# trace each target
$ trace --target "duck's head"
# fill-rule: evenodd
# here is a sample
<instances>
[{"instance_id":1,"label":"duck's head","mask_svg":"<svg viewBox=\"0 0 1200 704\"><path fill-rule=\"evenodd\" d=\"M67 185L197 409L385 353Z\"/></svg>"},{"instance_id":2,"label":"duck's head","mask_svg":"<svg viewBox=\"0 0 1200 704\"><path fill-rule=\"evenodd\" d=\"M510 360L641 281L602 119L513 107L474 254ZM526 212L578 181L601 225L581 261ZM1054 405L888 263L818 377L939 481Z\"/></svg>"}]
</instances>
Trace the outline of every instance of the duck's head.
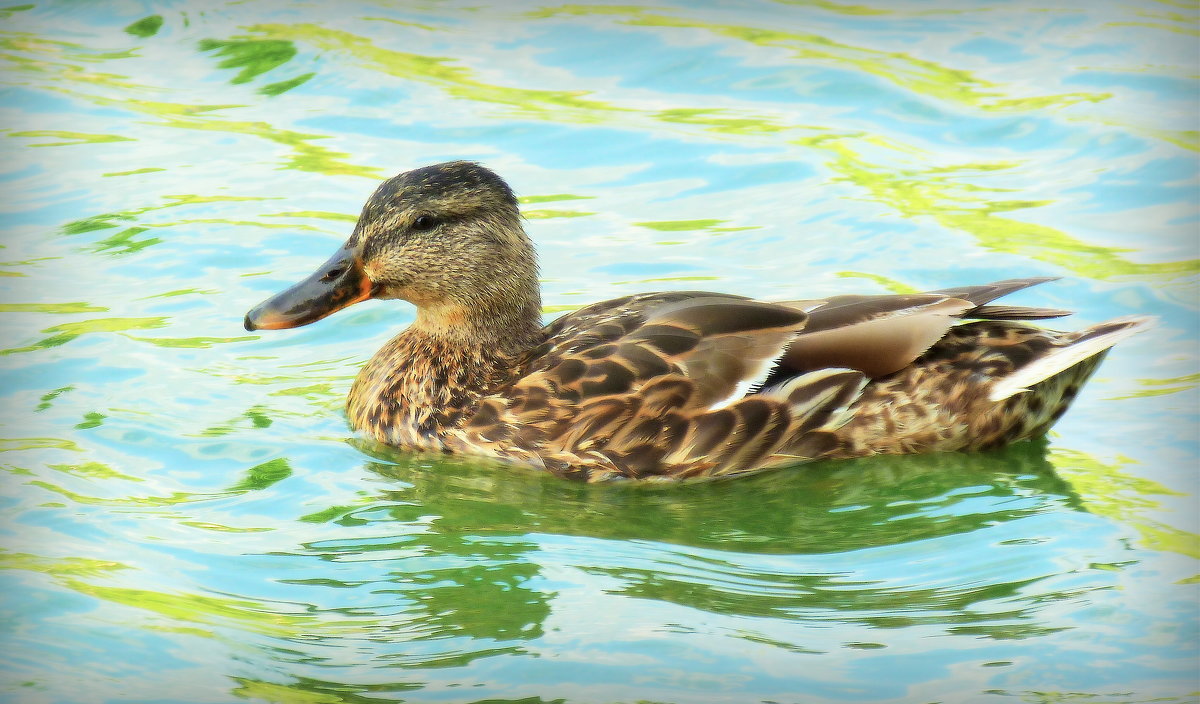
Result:
<instances>
[{"instance_id":1,"label":"duck's head","mask_svg":"<svg viewBox=\"0 0 1200 704\"><path fill-rule=\"evenodd\" d=\"M245 317L246 330L291 328L311 323L367 298L408 300L418 307L418 325L445 331L470 326L500 327L514 323L513 318L540 314L536 264L532 245L522 227L517 201L508 185L493 172L473 162L457 161L418 168L384 181L367 201L350 238L328 261L303 281L257 305Z\"/></svg>"}]
</instances>

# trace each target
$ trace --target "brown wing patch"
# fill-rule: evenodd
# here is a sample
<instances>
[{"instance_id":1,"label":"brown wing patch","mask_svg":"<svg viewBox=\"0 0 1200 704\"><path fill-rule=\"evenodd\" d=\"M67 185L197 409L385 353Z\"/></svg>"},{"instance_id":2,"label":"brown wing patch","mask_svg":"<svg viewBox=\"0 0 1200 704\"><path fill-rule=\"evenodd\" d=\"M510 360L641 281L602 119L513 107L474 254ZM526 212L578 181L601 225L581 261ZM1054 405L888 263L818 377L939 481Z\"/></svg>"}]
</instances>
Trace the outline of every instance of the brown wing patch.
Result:
<instances>
[{"instance_id":1,"label":"brown wing patch","mask_svg":"<svg viewBox=\"0 0 1200 704\"><path fill-rule=\"evenodd\" d=\"M505 437L515 444L532 443L528 450L542 456L569 457L592 453L608 462L604 471L629 476L654 476L708 463L704 455L711 450L721 471L740 471L775 449L791 421L786 401L740 398L762 380L807 318L802 311L720 294L669 293L629 297L601 306L591 306L555 322L545 343L523 361L525 372L508 387L481 403L479 415L464 427L468 441ZM730 403L730 411L711 411L712 405Z\"/></svg>"},{"instance_id":2,"label":"brown wing patch","mask_svg":"<svg viewBox=\"0 0 1200 704\"><path fill-rule=\"evenodd\" d=\"M925 294L912 296L865 297L839 297L811 311L809 325L791 344L780 364L797 372L828 368L844 368L857 369L873 377L881 377L904 368L945 335L961 314L975 306L970 301Z\"/></svg>"},{"instance_id":3,"label":"brown wing patch","mask_svg":"<svg viewBox=\"0 0 1200 704\"><path fill-rule=\"evenodd\" d=\"M938 340L958 318L976 318L992 320L1019 320L1053 318L1066 315L1070 312L1056 309L985 304L1010 293L1055 279L1044 276L1000 281L984 285L950 288L921 294L899 295L865 295L837 296L821 301L792 301L784 304L809 312L810 320L803 333L792 345L782 364L789 369L803 371L828 367L846 367L861 370L873 377L885 376L904 368Z\"/></svg>"},{"instance_id":4,"label":"brown wing patch","mask_svg":"<svg viewBox=\"0 0 1200 704\"><path fill-rule=\"evenodd\" d=\"M638 340L667 355L680 355L693 349L699 344L701 337L698 332L674 325L656 324L650 324L638 329Z\"/></svg>"}]
</instances>

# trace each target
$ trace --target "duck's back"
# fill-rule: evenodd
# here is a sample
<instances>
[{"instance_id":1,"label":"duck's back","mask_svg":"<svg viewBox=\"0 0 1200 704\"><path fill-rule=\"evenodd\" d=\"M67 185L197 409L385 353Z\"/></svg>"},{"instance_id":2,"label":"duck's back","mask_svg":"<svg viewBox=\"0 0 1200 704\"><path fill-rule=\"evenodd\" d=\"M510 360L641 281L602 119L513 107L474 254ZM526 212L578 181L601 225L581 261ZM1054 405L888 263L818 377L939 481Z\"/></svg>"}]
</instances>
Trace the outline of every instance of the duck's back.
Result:
<instances>
[{"instance_id":1,"label":"duck's back","mask_svg":"<svg viewBox=\"0 0 1200 704\"><path fill-rule=\"evenodd\" d=\"M766 303L737 296L699 292L643 294L599 303L562 317L547 327L545 341L527 353L512 381L485 398L457 436L462 450L523 462L576 478L725 476L781 464L876 454L980 449L1040 435L1058 418L1112 344L1144 324L1144 319L1116 321L1075 333L1055 333L1016 320L1061 316L1065 311L984 305L998 295L1042 281L1033 279L910 296L843 297L826 301ZM960 315L1001 318L963 323Z\"/></svg>"}]
</instances>

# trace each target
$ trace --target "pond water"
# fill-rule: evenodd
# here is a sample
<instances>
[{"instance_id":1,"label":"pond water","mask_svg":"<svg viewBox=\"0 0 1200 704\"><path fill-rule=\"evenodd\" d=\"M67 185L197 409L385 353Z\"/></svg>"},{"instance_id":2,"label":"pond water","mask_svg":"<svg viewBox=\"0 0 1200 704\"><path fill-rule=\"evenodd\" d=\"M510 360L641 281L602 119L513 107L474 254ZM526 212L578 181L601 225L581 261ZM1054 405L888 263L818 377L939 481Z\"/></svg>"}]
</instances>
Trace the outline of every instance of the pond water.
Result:
<instances>
[{"instance_id":1,"label":"pond water","mask_svg":"<svg viewBox=\"0 0 1200 704\"><path fill-rule=\"evenodd\" d=\"M1197 8L1193 2L683 2L650 5L445 2L180 2L37 2L0 9L3 115L0 397L3 697L12 702L1094 702L1195 701L1198 668L1197 331ZM590 302L644 289L703 288L777 299L939 288L1018 276L1063 276L1011 300L1077 310L1064 327L1146 312L1160 318L1155 329L1120 344L1049 439L989 454L888 458L804 466L716 484L588 486L465 460L406 455L354 439L341 409L356 368L414 315L407 303L370 301L303 329L249 335L240 327L247 308L310 272L343 241L377 180L416 166L456 158L478 159L505 176L519 194L541 256L547 318Z\"/></svg>"}]
</instances>

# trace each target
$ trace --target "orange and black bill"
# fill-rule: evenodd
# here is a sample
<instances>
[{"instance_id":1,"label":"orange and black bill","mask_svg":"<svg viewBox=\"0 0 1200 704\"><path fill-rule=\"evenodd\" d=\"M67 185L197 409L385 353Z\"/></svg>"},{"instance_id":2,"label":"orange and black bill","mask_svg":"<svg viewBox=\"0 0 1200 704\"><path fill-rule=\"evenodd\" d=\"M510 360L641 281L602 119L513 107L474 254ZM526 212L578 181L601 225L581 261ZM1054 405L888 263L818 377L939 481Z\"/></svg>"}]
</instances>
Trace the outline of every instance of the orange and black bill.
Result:
<instances>
[{"instance_id":1,"label":"orange and black bill","mask_svg":"<svg viewBox=\"0 0 1200 704\"><path fill-rule=\"evenodd\" d=\"M294 328L312 323L348 306L372 297L372 283L365 274L351 247L347 244L307 279L279 293L256 306L246 315L244 325L247 330Z\"/></svg>"}]
</instances>

